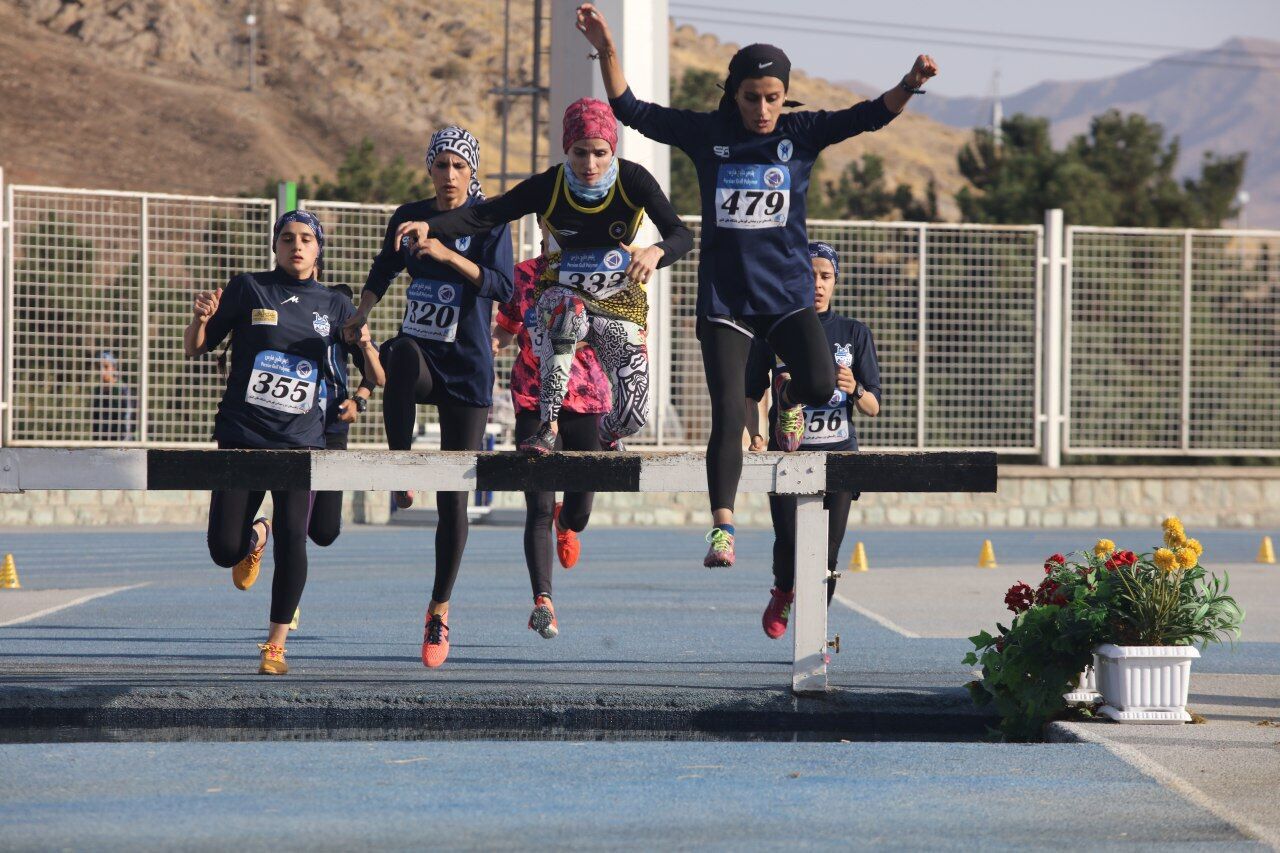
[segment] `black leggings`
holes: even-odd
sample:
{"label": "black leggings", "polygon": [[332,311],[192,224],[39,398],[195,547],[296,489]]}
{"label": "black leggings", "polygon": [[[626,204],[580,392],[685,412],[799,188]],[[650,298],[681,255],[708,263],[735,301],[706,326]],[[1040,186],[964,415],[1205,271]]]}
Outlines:
{"label": "black leggings", "polygon": [[[490,407],[477,407],[449,401],[443,389],[437,389],[421,349],[412,338],[401,336],[387,341],[382,347],[382,358],[386,375],[383,404],[384,420],[390,450],[407,450],[411,448],[416,404],[421,403],[435,404],[438,411],[442,450],[481,450]],[[441,603],[449,600],[459,569],[469,530],[467,511],[469,492],[436,492],[438,518],[435,541],[436,564],[432,600]]]}
{"label": "black leggings", "polygon": [[[306,540],[312,497],[311,491],[272,491],[273,505],[271,540],[273,545],[274,566],[270,612],[270,622],[280,624],[289,624],[298,606],[307,578]],[[252,527],[265,495],[265,491],[228,490],[212,492],[207,537],[210,554],[216,565],[229,568],[235,565],[257,547],[258,537]]]}
{"label": "black leggings", "polygon": [[[555,500],[555,492],[525,492],[527,512],[524,534],[524,550],[534,597],[552,594],[552,537],[551,525]],[[556,449],[575,451],[600,451],[598,428],[599,415],[577,413],[561,408],[558,417],[559,436]],[[565,492],[560,518],[561,526],[579,533],[587,526],[594,496],[593,492]],[[516,414],[515,437],[517,443],[537,432],[541,421],[540,412],[521,411]]]}
{"label": "black leggings", "polygon": [[[745,373],[752,338],[732,326],[699,318],[697,328],[711,403],[712,426],[706,456],[709,496],[712,511],[724,508],[733,510],[743,462],[742,438],[745,427]],[[790,371],[789,393],[792,403],[817,406],[828,402],[836,385],[835,367],[830,348],[815,309],[810,307],[772,323],[761,318],[756,327]]]}
{"label": "black leggings", "polygon": [[[773,551],[773,571],[776,589],[784,592],[793,591],[795,578],[796,511],[797,501],[796,497],[769,494],[769,502],[775,536]],[[827,570],[835,572],[838,561],[839,551],[845,534],[849,514],[854,494],[850,492],[835,492],[825,494],[824,505],[829,514]],[[835,579],[831,577],[828,581],[827,599],[829,604],[835,590]]]}
{"label": "black leggings", "polygon": [[[322,491],[314,493],[313,504],[308,527],[308,535],[312,542],[321,547],[327,547],[337,539],[341,531],[343,500],[343,492]],[[347,450],[349,434],[345,433],[326,433],[326,450]]]}

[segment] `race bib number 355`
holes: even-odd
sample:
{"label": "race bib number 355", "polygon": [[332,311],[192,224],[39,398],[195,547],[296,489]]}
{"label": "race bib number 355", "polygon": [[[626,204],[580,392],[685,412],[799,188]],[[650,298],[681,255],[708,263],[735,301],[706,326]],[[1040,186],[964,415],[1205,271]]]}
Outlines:
{"label": "race bib number 355", "polygon": [[312,360],[271,350],[265,350],[257,354],[246,392],[246,403],[288,414],[305,414],[311,410],[316,400],[316,387],[320,380],[316,363]]}
{"label": "race bib number 355", "polygon": [[558,282],[562,285],[574,288],[598,299],[606,298],[627,288],[628,282],[625,272],[631,261],[631,253],[619,248],[594,248],[590,249],[567,249],[562,251],[558,269]]}
{"label": "race bib number 355", "polygon": [[453,342],[456,338],[462,301],[461,284],[442,282],[425,279],[414,279],[408,289],[406,311],[402,326],[403,333],[422,339],[446,342]]}
{"label": "race bib number 355", "polygon": [[718,227],[734,229],[760,229],[786,226],[790,201],[790,173],[786,167],[770,165],[746,164],[722,164],[719,168],[716,192],[716,223]]}

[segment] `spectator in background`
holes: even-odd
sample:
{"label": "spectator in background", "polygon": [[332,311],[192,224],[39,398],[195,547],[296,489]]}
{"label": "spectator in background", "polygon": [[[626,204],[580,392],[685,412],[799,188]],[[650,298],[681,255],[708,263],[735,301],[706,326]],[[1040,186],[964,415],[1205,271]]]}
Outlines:
{"label": "spectator in background", "polygon": [[100,353],[98,361],[100,383],[94,391],[92,399],[92,439],[96,441],[132,441],[137,439],[136,424],[137,400],[132,390],[120,380],[117,360],[110,351],[105,350]]}

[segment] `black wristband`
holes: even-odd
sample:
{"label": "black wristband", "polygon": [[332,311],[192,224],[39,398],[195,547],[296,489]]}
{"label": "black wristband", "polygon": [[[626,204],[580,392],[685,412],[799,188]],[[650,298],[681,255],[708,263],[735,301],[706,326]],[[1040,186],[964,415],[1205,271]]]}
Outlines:
{"label": "black wristband", "polygon": [[357,412],[362,414],[367,411],[368,403],[367,398],[359,395],[354,395],[350,398],[354,401]]}
{"label": "black wristband", "polygon": [[904,79],[900,83],[900,87],[906,92],[914,95],[927,93],[923,88],[913,87]]}

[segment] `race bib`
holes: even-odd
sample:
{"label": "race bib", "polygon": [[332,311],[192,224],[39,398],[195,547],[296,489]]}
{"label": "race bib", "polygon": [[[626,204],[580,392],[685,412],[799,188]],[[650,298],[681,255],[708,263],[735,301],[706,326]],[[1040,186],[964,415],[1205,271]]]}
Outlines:
{"label": "race bib", "polygon": [[802,446],[833,444],[847,441],[850,437],[847,404],[848,395],[840,389],[836,389],[825,407],[808,407],[804,410],[806,422],[805,436],[802,442]]}
{"label": "race bib", "polygon": [[629,283],[625,271],[631,262],[631,254],[620,248],[595,248],[591,249],[568,249],[562,251],[558,269],[558,282],[562,285],[575,288],[599,300],[625,290]]}
{"label": "race bib", "polygon": [[315,403],[317,383],[322,381],[315,362],[303,357],[290,355],[271,350],[265,350],[257,354],[246,392],[246,402],[261,407],[288,414],[304,414],[310,411]]}
{"label": "race bib", "polygon": [[790,172],[785,166],[746,164],[722,164],[719,168],[716,191],[716,223],[718,227],[734,229],[762,229],[786,226],[790,202]]}
{"label": "race bib", "polygon": [[402,326],[402,332],[417,338],[446,342],[453,342],[456,338],[462,300],[461,285],[424,279],[414,279],[408,289],[406,311]]}

